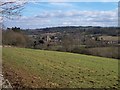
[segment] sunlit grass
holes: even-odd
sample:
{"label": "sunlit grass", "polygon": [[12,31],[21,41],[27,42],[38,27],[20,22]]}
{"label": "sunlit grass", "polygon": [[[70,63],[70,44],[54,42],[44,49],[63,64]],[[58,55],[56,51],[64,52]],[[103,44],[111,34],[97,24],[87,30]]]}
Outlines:
{"label": "sunlit grass", "polygon": [[[73,87],[80,88],[99,88],[112,87],[116,87],[117,89],[118,81],[118,60],[114,59],[98,57],[85,55],[62,52],[51,51],[37,50],[21,48],[3,48],[3,62],[5,65],[9,64],[10,66],[20,70],[24,69],[27,73],[37,75],[35,76],[40,76],[36,79],[41,82],[44,81],[46,87],[62,87],[75,88]],[[48,86],[51,85],[52,83],[52,86]]]}

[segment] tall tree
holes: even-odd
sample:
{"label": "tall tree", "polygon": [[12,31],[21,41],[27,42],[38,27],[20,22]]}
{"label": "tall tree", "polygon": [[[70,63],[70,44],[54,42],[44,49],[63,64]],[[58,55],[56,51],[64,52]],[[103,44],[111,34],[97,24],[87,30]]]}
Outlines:
{"label": "tall tree", "polygon": [[28,0],[0,0],[0,46],[2,43],[2,30],[4,29],[3,25],[4,26],[3,20],[4,16],[6,18],[12,19],[16,17],[14,16],[21,16],[21,14],[20,14],[23,9],[25,4],[26,4]]}

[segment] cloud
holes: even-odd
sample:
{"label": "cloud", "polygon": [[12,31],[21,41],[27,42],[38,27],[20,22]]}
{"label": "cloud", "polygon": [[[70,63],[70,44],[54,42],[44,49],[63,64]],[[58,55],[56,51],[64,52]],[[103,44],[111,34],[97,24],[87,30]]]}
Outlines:
{"label": "cloud", "polygon": [[118,2],[120,0],[28,0],[31,2]]}
{"label": "cloud", "polygon": [[34,17],[22,17],[21,19],[17,20],[12,20],[14,21],[8,20],[6,20],[6,25],[11,26],[15,26],[15,25],[19,27],[28,28],[37,28],[53,26],[66,26],[68,25],[77,26],[75,25],[80,26],[85,26],[89,25],[94,26],[117,26],[118,21],[117,14],[117,10],[109,11],[78,11],[76,10],[72,11],[68,11],[64,12],[57,10],[59,11],[56,11],[52,12],[48,11],[41,13],[39,13],[41,14]]}
{"label": "cloud", "polygon": [[3,23],[3,17],[0,17],[0,24]]}
{"label": "cloud", "polygon": [[68,3],[64,2],[59,3],[61,2],[50,2],[48,3],[55,6],[59,6],[68,7],[72,7],[73,5],[67,2]]}
{"label": "cloud", "polygon": [[47,25],[52,21],[50,20],[45,18],[43,19],[32,17],[22,17],[20,18],[16,20],[14,20],[16,19],[12,20],[6,18],[4,21],[4,25],[8,26],[9,27],[15,27],[13,26],[24,28],[35,28],[46,27],[46,25]]}
{"label": "cloud", "polygon": [[80,11],[76,10],[70,11],[64,11],[64,12],[60,10],[51,12],[49,11],[43,12],[38,15],[35,16],[38,18],[64,18],[68,17],[69,18],[73,18],[78,17],[78,18],[82,17],[83,19],[83,17],[87,18],[91,17],[89,18],[97,18],[95,19],[100,18],[109,18],[107,19],[112,18],[118,17],[117,16],[117,10],[109,11]]}

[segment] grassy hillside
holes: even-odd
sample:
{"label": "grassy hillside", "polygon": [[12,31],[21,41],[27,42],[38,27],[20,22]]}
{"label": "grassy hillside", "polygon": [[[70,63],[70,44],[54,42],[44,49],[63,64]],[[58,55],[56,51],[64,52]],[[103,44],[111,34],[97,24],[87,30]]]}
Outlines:
{"label": "grassy hillside", "polygon": [[117,88],[118,84],[118,60],[113,59],[90,56],[78,54],[69,53],[61,52],[49,51],[37,50],[21,48],[3,48],[3,70],[4,74],[11,82],[13,86],[27,87],[39,87],[37,88],[46,87],[46,88],[53,87],[58,87],[65,88],[63,87],[72,88],[108,88],[112,87]]}

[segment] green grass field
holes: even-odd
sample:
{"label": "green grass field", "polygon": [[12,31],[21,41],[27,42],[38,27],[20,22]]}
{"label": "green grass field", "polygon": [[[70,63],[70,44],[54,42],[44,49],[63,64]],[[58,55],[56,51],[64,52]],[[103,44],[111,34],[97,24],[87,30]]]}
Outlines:
{"label": "green grass field", "polygon": [[[16,73],[16,75],[14,75],[13,79],[17,77],[16,76],[20,77],[21,81],[24,85],[24,86],[41,88],[42,87],[50,88],[48,87],[68,88],[113,88],[117,88],[118,84],[118,60],[114,59],[91,56],[88,56],[86,55],[69,53],[52,51],[37,50],[21,48],[3,48],[3,66],[6,67],[2,69],[4,70],[2,71],[7,72],[7,70],[12,71],[12,73]],[[8,75],[11,79],[12,75],[11,74],[11,78],[10,75]],[[11,80],[9,79],[12,83],[12,78]]]}

